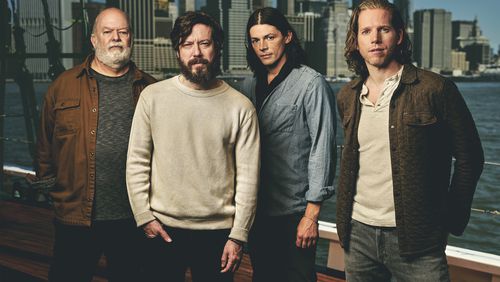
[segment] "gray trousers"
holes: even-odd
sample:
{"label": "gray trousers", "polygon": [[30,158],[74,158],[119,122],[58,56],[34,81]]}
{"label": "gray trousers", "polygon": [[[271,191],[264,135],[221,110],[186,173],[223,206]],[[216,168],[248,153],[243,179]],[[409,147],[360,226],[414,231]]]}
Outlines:
{"label": "gray trousers", "polygon": [[401,257],[399,253],[397,228],[377,227],[371,226],[352,220],[352,228],[350,238],[349,248],[345,253],[345,269],[347,281],[352,282],[360,281],[364,282],[375,281],[420,281],[424,282],[433,281],[450,281],[446,256],[444,250],[439,250],[420,256],[409,258]]}

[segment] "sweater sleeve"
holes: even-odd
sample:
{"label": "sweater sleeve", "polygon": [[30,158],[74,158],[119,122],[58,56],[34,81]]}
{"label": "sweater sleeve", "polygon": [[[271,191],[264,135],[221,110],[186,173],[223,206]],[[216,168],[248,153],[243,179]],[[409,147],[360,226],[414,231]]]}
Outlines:
{"label": "sweater sleeve", "polygon": [[143,225],[155,219],[150,207],[149,193],[151,186],[151,160],[153,148],[153,143],[150,122],[149,108],[143,94],[141,95],[138,102],[133,119],[131,129],[128,149],[126,175],[127,188],[129,199],[134,216],[138,226]]}
{"label": "sweater sleeve", "polygon": [[248,238],[248,234],[254,219],[256,209],[258,185],[260,165],[260,139],[257,116],[254,109],[249,117],[245,120],[240,127],[235,145],[236,182],[235,193],[235,212],[233,225],[229,237],[235,239],[246,242]]}

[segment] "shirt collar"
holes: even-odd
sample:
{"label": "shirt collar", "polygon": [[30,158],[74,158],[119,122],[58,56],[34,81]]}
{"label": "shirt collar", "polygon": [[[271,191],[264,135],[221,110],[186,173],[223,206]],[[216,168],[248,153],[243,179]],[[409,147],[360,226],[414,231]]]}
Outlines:
{"label": "shirt collar", "polygon": [[[383,98],[383,96],[387,96],[386,90],[388,89],[392,89],[391,93],[391,97],[396,87],[395,86],[400,82],[402,75],[404,67],[404,65],[402,65],[400,69],[397,73],[390,77],[385,79],[384,82],[384,87],[380,96],[379,99]],[[367,101],[368,89],[365,83],[363,81],[362,87],[359,98],[361,103],[363,104],[367,104],[372,105],[371,101]]]}

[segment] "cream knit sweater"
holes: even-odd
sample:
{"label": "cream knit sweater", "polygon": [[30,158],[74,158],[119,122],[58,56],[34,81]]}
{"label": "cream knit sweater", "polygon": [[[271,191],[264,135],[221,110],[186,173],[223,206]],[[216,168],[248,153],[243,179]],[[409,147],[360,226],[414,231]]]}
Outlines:
{"label": "cream knit sweater", "polygon": [[204,91],[194,90],[183,85],[178,76],[148,86],[142,93],[138,102],[133,120],[130,137],[127,162],[127,189],[132,208],[138,227],[156,219],[166,225],[180,228],[201,230],[232,229],[229,237],[246,242],[255,213],[259,172],[260,148],[258,121],[254,107],[248,99],[225,83],[215,89]]}

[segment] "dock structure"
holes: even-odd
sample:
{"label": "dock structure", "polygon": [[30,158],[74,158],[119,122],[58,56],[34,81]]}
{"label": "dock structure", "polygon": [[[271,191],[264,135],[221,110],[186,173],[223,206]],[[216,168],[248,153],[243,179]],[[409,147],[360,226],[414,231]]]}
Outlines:
{"label": "dock structure", "polygon": [[[53,235],[53,211],[49,208],[36,206],[12,201],[0,200],[0,281],[5,282],[40,282],[48,280],[48,271],[52,257]],[[251,281],[252,277],[252,271],[249,256],[245,254],[241,264],[234,278],[234,282],[242,282]],[[93,282],[107,281],[106,276],[105,267],[106,263],[103,256],[100,260],[94,276]],[[318,282],[340,282],[345,280],[321,273],[318,273]],[[186,281],[192,281],[188,270],[186,277]]]}
{"label": "dock structure", "polygon": [[[16,200],[5,194],[5,190],[0,196],[0,282],[32,282],[47,281],[48,271],[52,257],[54,232],[53,219],[53,212],[47,201],[38,201],[37,193],[30,193]],[[447,245],[446,251],[451,281],[500,282],[500,256],[496,255]],[[338,282],[345,281],[343,251],[341,247],[335,224],[329,222],[319,221],[319,235],[321,240],[327,243],[328,249],[326,266],[318,267],[318,282]],[[238,270],[235,275],[234,282],[240,282],[252,281],[252,270],[249,256],[245,254]],[[25,167],[8,164],[4,164],[2,173],[9,177],[23,178],[34,173],[30,167]],[[105,258],[101,257],[93,281],[107,281],[105,268],[106,264]],[[474,210],[493,215],[498,215],[498,211]],[[186,275],[186,281],[191,281],[189,269]],[[499,163],[486,162],[489,165],[500,166]],[[14,186],[11,182],[9,186]]]}

